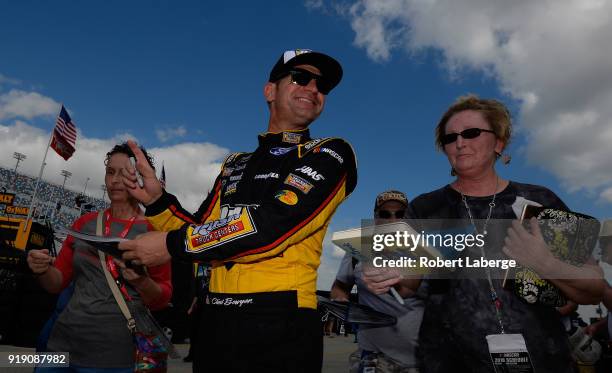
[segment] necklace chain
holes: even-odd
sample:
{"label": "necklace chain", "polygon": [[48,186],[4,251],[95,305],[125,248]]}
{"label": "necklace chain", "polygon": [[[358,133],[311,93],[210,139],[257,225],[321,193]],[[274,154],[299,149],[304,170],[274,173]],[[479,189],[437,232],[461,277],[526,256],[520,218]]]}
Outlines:
{"label": "necklace chain", "polygon": [[[500,327],[501,333],[504,335],[505,331],[502,319],[502,303],[495,289],[493,284],[489,267],[487,267],[485,271],[486,272],[491,294],[491,300],[495,307],[496,316]],[[499,185],[499,178],[497,176],[495,190],[492,198],[488,205],[489,205],[489,209],[483,228],[483,235],[487,236],[487,227],[492,215],[492,211],[496,205],[495,202]],[[480,234],[474,220],[471,210],[468,204],[466,196],[460,191],[462,201],[467,211],[471,223],[474,227],[475,233]],[[486,258],[484,246],[481,246],[481,254],[484,259]]]}
{"label": "necklace chain", "polygon": [[[497,190],[499,185],[499,178],[497,176],[495,190],[490,203],[489,201],[489,209],[483,228],[483,234],[487,236],[487,227],[489,222],[492,215],[493,210],[496,205],[495,202],[497,194]],[[477,228],[470,208],[468,204],[466,196],[460,191],[462,201],[466,209],[471,222],[474,226],[476,233],[479,234],[478,228]]]}

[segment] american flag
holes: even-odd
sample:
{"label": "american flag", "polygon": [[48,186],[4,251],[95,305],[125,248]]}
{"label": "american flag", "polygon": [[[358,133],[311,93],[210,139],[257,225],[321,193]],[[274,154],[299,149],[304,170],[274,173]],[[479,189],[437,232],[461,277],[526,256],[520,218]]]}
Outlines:
{"label": "american flag", "polygon": [[162,187],[163,188],[165,188],[166,182],[166,177],[164,165],[162,163],[162,168],[159,180]]}
{"label": "american flag", "polygon": [[51,147],[62,157],[67,160],[72,156],[75,150],[77,133],[76,128],[64,106],[62,104],[61,110],[57,118],[52,140]]}

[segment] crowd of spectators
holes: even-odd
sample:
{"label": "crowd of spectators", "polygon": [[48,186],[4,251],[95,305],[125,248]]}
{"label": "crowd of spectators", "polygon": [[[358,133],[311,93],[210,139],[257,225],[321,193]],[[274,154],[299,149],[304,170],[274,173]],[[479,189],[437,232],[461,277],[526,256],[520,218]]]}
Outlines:
{"label": "crowd of spectators", "polygon": [[[107,202],[101,199],[65,188],[60,185],[41,180],[37,192],[35,208],[33,215],[34,219],[48,221],[53,227],[70,226],[84,211],[93,211],[107,208]],[[17,206],[29,207],[36,185],[36,178],[31,177],[18,173],[17,174],[12,170],[0,167],[0,192],[13,193],[16,195],[12,205]],[[0,203],[0,214],[4,215],[5,207]]]}

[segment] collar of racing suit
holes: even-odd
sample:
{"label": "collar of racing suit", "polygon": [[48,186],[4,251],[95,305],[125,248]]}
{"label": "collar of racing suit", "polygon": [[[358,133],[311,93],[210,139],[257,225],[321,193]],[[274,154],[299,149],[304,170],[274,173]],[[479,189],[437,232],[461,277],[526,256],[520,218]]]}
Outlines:
{"label": "collar of racing suit", "polygon": [[263,133],[258,136],[259,146],[267,145],[277,145],[281,144],[291,145],[302,144],[311,140],[309,129],[303,129],[305,130],[286,131],[275,133],[271,132],[267,132]]}

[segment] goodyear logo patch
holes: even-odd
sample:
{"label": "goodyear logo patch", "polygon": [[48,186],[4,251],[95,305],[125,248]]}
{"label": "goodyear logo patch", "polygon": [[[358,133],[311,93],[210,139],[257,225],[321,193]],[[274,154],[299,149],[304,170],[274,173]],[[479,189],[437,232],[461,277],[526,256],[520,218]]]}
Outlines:
{"label": "goodyear logo patch", "polygon": [[256,228],[247,207],[230,207],[226,205],[221,207],[221,218],[198,226],[191,225],[188,230],[188,252],[202,252],[220,245],[257,232]]}
{"label": "goodyear logo patch", "polygon": [[269,173],[263,174],[259,174],[254,176],[255,181],[256,180],[261,180],[259,179],[266,180],[270,178],[277,179],[279,178],[279,174],[278,173],[270,172]]}
{"label": "goodyear logo patch", "polygon": [[304,179],[298,176],[293,174],[289,174],[286,178],[284,182],[286,184],[294,187],[301,191],[302,193],[307,194],[313,188],[313,184],[310,183]]}
{"label": "goodyear logo patch", "polygon": [[283,203],[292,206],[298,203],[298,198],[296,194],[292,191],[288,190],[281,190],[276,193],[275,198],[282,202]]}

